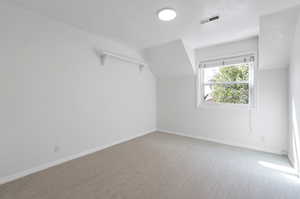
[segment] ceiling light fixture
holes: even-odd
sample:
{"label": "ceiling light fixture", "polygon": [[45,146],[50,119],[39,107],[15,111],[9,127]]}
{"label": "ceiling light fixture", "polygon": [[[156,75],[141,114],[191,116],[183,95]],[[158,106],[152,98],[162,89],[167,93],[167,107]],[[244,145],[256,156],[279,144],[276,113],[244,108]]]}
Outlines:
{"label": "ceiling light fixture", "polygon": [[175,19],[177,15],[175,10],[171,8],[164,8],[160,10],[157,13],[159,19],[163,21],[170,21]]}

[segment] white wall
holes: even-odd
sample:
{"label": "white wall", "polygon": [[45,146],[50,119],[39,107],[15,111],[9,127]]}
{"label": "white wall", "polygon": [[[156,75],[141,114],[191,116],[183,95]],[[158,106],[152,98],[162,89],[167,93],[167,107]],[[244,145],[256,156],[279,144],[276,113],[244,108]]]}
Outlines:
{"label": "white wall", "polygon": [[300,13],[299,11],[298,21],[295,32],[291,58],[289,76],[290,74],[290,85],[289,83],[290,89],[290,125],[290,143],[289,156],[294,165],[298,170],[300,175],[300,139],[300,59],[299,55],[300,49]]}
{"label": "white wall", "polygon": [[[135,50],[121,44],[102,37],[98,37],[65,24],[57,22],[21,9],[4,4],[0,4],[0,30],[1,34],[0,41],[1,45],[0,50],[0,123],[0,181],[13,174],[94,148],[99,148],[132,138],[155,129],[156,125],[156,80],[148,68],[140,72],[137,65],[130,64],[112,59],[107,59],[107,63],[102,67],[99,59],[94,52],[94,48],[110,50],[133,57],[142,58]],[[56,145],[58,151],[54,152]]]}
{"label": "white wall", "polygon": [[259,55],[261,67],[264,69],[272,69],[277,68],[288,67],[290,62],[290,56],[293,37],[295,30],[295,26],[297,19],[297,14],[300,6],[290,8],[286,9],[268,15],[264,15],[260,17],[259,27],[260,31],[259,36]]}
{"label": "white wall", "polygon": [[[246,147],[276,153],[287,152],[288,116],[288,102],[287,69],[269,70],[259,71],[256,76],[258,81],[257,90],[257,108],[250,113],[248,109],[214,108],[196,108],[196,91],[195,76],[185,77],[160,78],[157,83],[157,88],[158,129],[162,131],[178,132],[184,135],[206,139],[228,144]],[[257,52],[258,44],[257,38],[251,38],[251,39],[197,50],[196,55],[197,59],[209,58],[226,56],[239,53],[253,51]]]}

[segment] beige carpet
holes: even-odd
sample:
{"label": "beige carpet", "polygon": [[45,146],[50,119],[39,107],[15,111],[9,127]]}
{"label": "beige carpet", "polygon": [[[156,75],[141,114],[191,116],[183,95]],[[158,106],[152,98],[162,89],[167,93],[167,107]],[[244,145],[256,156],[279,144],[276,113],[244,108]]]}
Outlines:
{"label": "beige carpet", "polygon": [[278,199],[300,199],[300,181],[285,170],[290,169],[288,162],[285,157],[241,149],[163,133],[153,133],[76,160],[71,161],[63,164],[4,185],[0,186],[0,199],[7,199]]}

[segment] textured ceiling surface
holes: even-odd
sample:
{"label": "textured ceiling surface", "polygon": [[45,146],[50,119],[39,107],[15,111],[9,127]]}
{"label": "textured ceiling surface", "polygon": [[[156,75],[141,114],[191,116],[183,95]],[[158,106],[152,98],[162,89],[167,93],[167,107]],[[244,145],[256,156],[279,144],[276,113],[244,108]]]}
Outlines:
{"label": "textured ceiling surface", "polygon": [[[50,17],[63,22],[73,25],[90,32],[110,37],[124,42],[138,48],[146,48],[166,42],[178,39],[182,39],[186,44],[193,48],[206,46],[231,41],[248,37],[258,35],[259,31],[259,17],[286,8],[299,4],[300,0],[199,0],[191,0],[187,1],[177,0],[133,0],[129,1],[119,0],[0,0],[14,4]],[[172,7],[176,9],[178,15],[175,21],[168,22],[162,22],[157,19],[156,12],[163,7]],[[216,14],[220,15],[220,20],[204,25],[199,24],[202,19]]]}

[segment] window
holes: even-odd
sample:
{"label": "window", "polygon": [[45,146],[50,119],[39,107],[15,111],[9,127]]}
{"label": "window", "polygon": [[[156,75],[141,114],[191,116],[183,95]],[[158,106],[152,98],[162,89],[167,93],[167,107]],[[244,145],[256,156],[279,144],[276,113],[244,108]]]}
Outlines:
{"label": "window", "polygon": [[199,83],[200,83],[198,95],[201,104],[230,104],[249,105],[253,105],[254,75],[254,64],[255,56],[252,54],[249,55],[239,56],[207,61],[201,62],[199,66]]}

